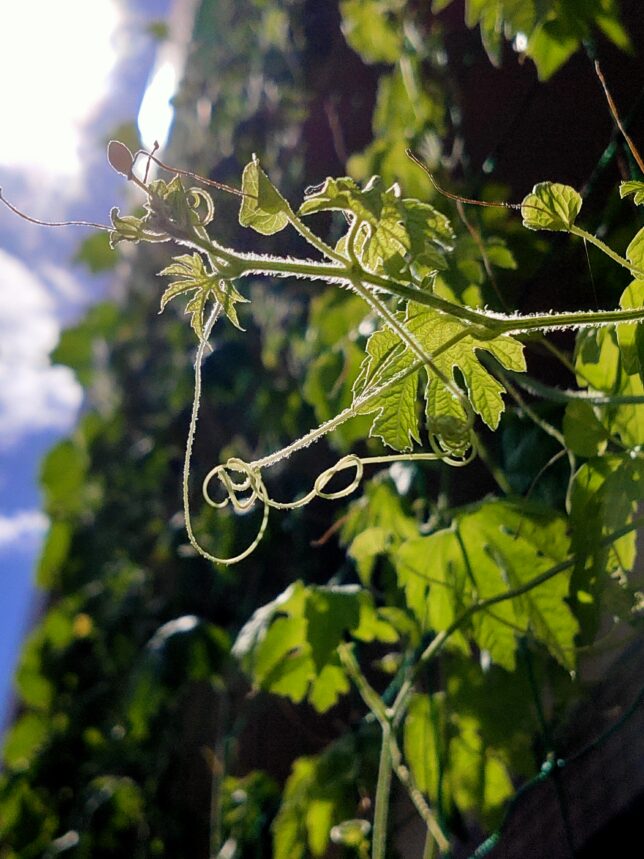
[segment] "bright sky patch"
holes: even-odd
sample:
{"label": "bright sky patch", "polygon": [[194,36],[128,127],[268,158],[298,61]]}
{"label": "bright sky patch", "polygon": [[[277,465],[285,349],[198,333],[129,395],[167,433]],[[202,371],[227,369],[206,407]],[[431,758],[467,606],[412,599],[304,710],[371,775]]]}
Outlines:
{"label": "bright sky patch", "polygon": [[82,126],[87,117],[88,107],[99,102],[108,89],[109,76],[117,58],[114,37],[119,20],[119,13],[113,0],[56,0],[21,0],[17,3],[4,3],[2,10],[2,49],[0,53],[0,114],[2,118],[2,144],[0,148],[0,165],[17,168],[43,164],[53,174],[73,174],[80,169],[79,150]]}

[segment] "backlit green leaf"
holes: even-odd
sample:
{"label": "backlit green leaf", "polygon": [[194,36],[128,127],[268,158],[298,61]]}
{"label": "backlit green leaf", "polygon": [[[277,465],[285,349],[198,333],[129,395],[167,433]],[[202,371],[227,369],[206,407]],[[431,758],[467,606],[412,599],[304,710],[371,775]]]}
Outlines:
{"label": "backlit green leaf", "polygon": [[245,227],[250,227],[260,234],[271,235],[280,231],[288,224],[291,214],[291,209],[289,204],[271,182],[260,166],[258,159],[254,156],[252,161],[245,167],[242,177],[242,191],[246,195],[242,202],[239,214],[239,223]]}
{"label": "backlit green leaf", "polygon": [[515,791],[505,764],[486,743],[479,731],[476,721],[468,717],[459,717],[457,721],[458,733],[451,741],[449,746],[450,778],[454,802],[463,810],[480,809],[484,815],[488,815],[501,806]]}
{"label": "backlit green leaf", "polygon": [[521,205],[521,211],[524,226],[533,230],[567,231],[573,226],[582,204],[582,198],[574,188],[559,183],[543,182],[534,186],[532,193],[526,196]]}
{"label": "backlit green leaf", "polygon": [[405,757],[413,774],[416,785],[429,799],[432,806],[436,803],[441,786],[441,779],[446,750],[444,746],[446,740],[445,731],[444,697],[440,694],[430,695],[415,694],[411,699],[404,724],[403,746]]}
{"label": "backlit green leaf", "polygon": [[211,299],[219,303],[228,318],[234,326],[242,331],[235,306],[236,303],[245,303],[249,301],[239,293],[231,282],[223,279],[217,272],[207,270],[202,256],[197,253],[175,256],[173,263],[162,270],[158,275],[178,278],[171,282],[161,297],[160,313],[172,299],[181,294],[195,292],[186,305],[185,312],[191,315],[191,326],[200,340],[204,338],[204,331],[206,307]]}
{"label": "backlit green leaf", "polygon": [[644,227],[638,231],[638,232],[627,247],[626,254],[627,259],[632,265],[634,270],[633,272],[634,276],[641,276],[640,272],[644,271]]}
{"label": "backlit green leaf", "polygon": [[282,794],[282,804],[272,826],[274,839],[272,855],[277,859],[301,859],[305,856],[325,856],[329,845],[331,829],[347,819],[354,811],[359,796],[357,783],[361,766],[361,757],[355,737],[350,734],[330,744],[321,755],[314,757],[301,757],[295,760]]}
{"label": "backlit green leaf", "polygon": [[398,583],[404,590],[406,603],[419,622],[423,631],[441,631],[447,629],[455,619],[455,613],[462,602],[465,583],[465,571],[462,552],[452,530],[443,530],[426,537],[417,537],[402,544],[394,556]]}
{"label": "backlit green leaf", "polygon": [[369,63],[395,63],[402,53],[403,41],[402,31],[397,25],[391,14],[400,4],[391,0],[342,0],[340,7],[343,18],[342,27],[347,42]]}
{"label": "backlit green leaf", "polygon": [[[421,374],[429,380],[425,393],[429,430],[437,434],[449,449],[462,452],[463,444],[458,432],[465,419],[462,406],[431,368],[421,368],[419,359],[400,343],[396,335],[388,329],[380,329],[369,338],[361,374],[354,388],[356,399],[366,390],[381,386],[395,378],[399,379],[363,408],[364,412],[377,412],[370,434],[381,437],[385,443],[397,450],[408,450],[419,436],[416,396]],[[491,428],[497,428],[504,407],[501,395],[506,390],[481,364],[477,355],[478,350],[488,351],[506,368],[521,371],[525,369],[522,343],[504,334],[491,339],[478,340],[462,322],[426,307],[409,302],[403,323],[416,338],[438,369],[449,379],[455,380],[455,368],[459,370],[465,381],[469,398],[474,409]],[[441,353],[437,354],[441,347],[459,336],[463,337]]]}
{"label": "backlit green leaf", "polygon": [[82,511],[85,505],[86,486],[85,481],[88,460],[85,451],[71,440],[65,440],[60,442],[50,450],[41,464],[40,477],[44,493],[46,511],[54,516],[75,515]]}
{"label": "backlit green leaf", "polygon": [[[644,379],[644,325],[635,323],[625,324],[616,326],[617,338],[625,371],[630,375],[639,374],[640,378]],[[620,308],[644,308],[644,280],[634,280],[626,289],[620,298]]]}
{"label": "backlit green leaf", "polygon": [[[567,557],[568,547],[564,520],[548,510],[532,505],[504,502],[486,502],[474,510],[457,514],[454,528],[405,542],[392,556],[400,585],[404,589],[407,603],[424,627],[442,632],[472,603],[493,597],[525,584]],[[492,659],[509,670],[514,669],[517,633],[530,630],[566,668],[574,665],[574,637],[577,631],[577,624],[566,603],[570,573],[564,571],[517,598],[500,602],[487,610],[474,613],[470,625],[463,628]],[[461,646],[457,638],[452,645]]]}
{"label": "backlit green leaf", "polygon": [[305,586],[297,581],[275,600],[258,610],[240,632],[233,651],[257,686],[297,702],[306,698],[319,711],[327,711],[349,688],[348,679],[338,660],[337,649],[347,633],[363,641],[379,640],[392,643],[398,639],[398,634],[390,623],[379,617],[370,594],[356,586],[330,587]]}
{"label": "backlit green leaf", "polygon": [[590,460],[579,468],[573,479],[569,495],[570,520],[572,527],[572,546],[576,555],[575,580],[578,587],[590,592],[603,590],[604,584],[602,578],[606,573],[627,572],[631,569],[635,558],[635,532],[627,534],[609,546],[600,544],[603,538],[632,518],[638,504],[644,497],[644,471],[640,460],[632,459],[628,456],[607,455]]}
{"label": "backlit green leaf", "polygon": [[644,205],[644,182],[636,180],[627,181],[621,182],[619,187],[620,197],[624,198],[633,194],[633,200],[636,205]]}
{"label": "backlit green leaf", "polygon": [[609,434],[595,413],[592,405],[582,400],[578,400],[567,404],[563,422],[563,429],[566,445],[576,454],[583,457],[592,457],[602,453],[605,449]]}
{"label": "backlit green leaf", "polygon": [[401,198],[400,190],[396,183],[387,189],[379,176],[373,176],[362,190],[351,178],[327,179],[320,187],[310,190],[300,208],[299,215],[309,215],[317,212],[339,210],[353,215],[360,225],[355,241],[354,250],[365,267],[370,270],[392,274],[392,265],[398,278],[409,279],[405,273],[413,259],[425,252],[441,253],[453,247],[454,235],[448,219],[430,205],[416,200]]}
{"label": "backlit green leaf", "polygon": [[39,713],[29,712],[20,717],[13,725],[8,732],[4,742],[3,755],[4,762],[7,767],[14,770],[22,770],[27,768],[32,758],[47,739],[50,729],[47,718]]}

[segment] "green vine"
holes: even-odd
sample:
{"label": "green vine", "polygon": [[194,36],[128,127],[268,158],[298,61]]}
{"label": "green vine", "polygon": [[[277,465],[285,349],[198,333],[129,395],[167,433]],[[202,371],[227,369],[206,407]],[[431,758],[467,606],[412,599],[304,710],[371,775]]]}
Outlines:
{"label": "green vine", "polygon": [[[161,298],[161,311],[178,296],[188,298],[185,309],[198,340],[193,401],[183,469],[183,502],[187,533],[194,550],[213,563],[232,566],[251,556],[266,533],[270,510],[296,510],[316,499],[341,500],[357,491],[369,466],[431,462],[465,468],[484,447],[475,434],[477,418],[494,431],[505,407],[502,395],[510,393],[530,419],[558,443],[571,462],[570,498],[584,489],[575,466],[575,445],[585,455],[587,442],[575,440],[575,421],[592,419],[597,423],[595,449],[612,449],[611,469],[641,475],[641,445],[630,443],[627,424],[606,426],[594,411],[643,403],[642,385],[618,390],[561,391],[527,376],[523,340],[530,336],[568,328],[594,333],[599,348],[617,348],[624,367],[640,368],[635,324],[643,322],[644,230],[637,233],[622,256],[576,224],[582,198],[569,186],[546,182],[538,184],[519,206],[525,228],[569,233],[591,243],[635,278],[615,310],[526,314],[498,313],[442,296],[435,288],[437,276],[456,244],[449,218],[429,204],[403,197],[397,185],[387,188],[377,176],[361,187],[348,178],[330,179],[308,192],[296,213],[254,159],[244,168],[241,190],[166,166],[151,152],[131,153],[124,144],[112,140],[107,151],[111,165],[147,195],[142,218],[111,211],[110,244],[173,241],[186,250],[159,273],[171,279]],[[633,518],[630,495],[626,522],[585,542],[578,536],[571,542],[557,518],[543,519],[537,510],[496,501],[457,513],[450,527],[419,537],[384,523],[358,530],[349,547],[366,582],[375,557],[389,555],[418,628],[433,631],[428,643],[394,612],[377,607],[368,588],[292,586],[270,606],[264,606],[240,633],[234,653],[258,684],[327,710],[352,682],[382,733],[371,843],[371,859],[385,859],[392,776],[396,776],[428,829],[426,855],[449,855],[449,841],[438,809],[439,794],[407,756],[415,741],[410,709],[421,707],[415,692],[421,672],[447,648],[462,647],[467,635],[504,668],[514,666],[516,637],[530,631],[567,670],[573,670],[573,641],[579,626],[569,609],[560,607],[559,628],[548,621],[549,604],[565,597],[572,570],[604,561],[628,540],[643,520]],[[245,513],[259,504],[262,516],[255,536],[244,550],[231,557],[217,557],[202,546],[193,528],[190,499],[191,463],[202,395],[202,367],[214,327],[224,317],[242,331],[237,307],[247,301],[236,284],[249,275],[322,281],[358,295],[373,323],[348,407],[279,450],[249,462],[234,456],[210,469],[203,481],[202,496],[209,507]],[[349,452],[319,474],[310,490],[294,500],[276,500],[268,492],[263,473],[362,414],[370,416],[370,434],[394,452],[363,456]],[[184,187],[182,175],[241,198],[240,224],[268,237],[290,225],[323,259],[317,260],[241,252],[222,244],[206,230],[216,216],[213,198],[200,186]],[[415,656],[403,661],[394,678],[390,704],[367,681],[347,635],[356,641],[407,642]],[[306,680],[294,691],[255,668],[269,640],[284,652],[270,657],[275,671],[295,654],[304,661]],[[330,638],[293,641],[296,651],[274,631],[298,626],[306,616],[309,630],[316,615],[337,615]],[[568,406],[563,431],[552,426],[523,401],[515,386]],[[328,210],[341,212],[347,227],[334,246],[316,234],[302,219]],[[368,825],[349,821],[333,831],[339,843],[352,843],[364,857]],[[139,179],[133,169],[141,157],[175,174],[169,181]],[[593,370],[581,351],[575,367],[583,384],[593,386]],[[450,559],[438,578],[426,578],[426,557]],[[420,425],[418,403],[421,385],[426,424]],[[641,194],[640,184],[630,183],[624,193]],[[429,450],[415,450],[425,434]],[[425,588],[438,594],[427,604]]]}

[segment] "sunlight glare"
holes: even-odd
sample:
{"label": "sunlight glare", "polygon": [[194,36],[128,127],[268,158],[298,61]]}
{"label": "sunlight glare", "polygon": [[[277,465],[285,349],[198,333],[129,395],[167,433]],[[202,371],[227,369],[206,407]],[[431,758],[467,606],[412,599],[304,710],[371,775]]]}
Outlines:
{"label": "sunlight glare", "polygon": [[168,138],[174,112],[172,107],[171,100],[175,93],[177,84],[177,73],[174,64],[169,61],[165,61],[153,71],[141,103],[137,121],[139,132],[143,146],[150,150],[156,140],[162,149]]}
{"label": "sunlight glare", "polygon": [[0,115],[2,119],[2,137],[0,143],[0,165],[20,168],[41,167],[54,174],[73,174],[80,169],[79,152],[82,124],[108,89],[109,76],[117,57],[113,41],[120,17],[114,0],[22,0],[18,3],[4,3],[1,14],[3,37],[0,55]]}

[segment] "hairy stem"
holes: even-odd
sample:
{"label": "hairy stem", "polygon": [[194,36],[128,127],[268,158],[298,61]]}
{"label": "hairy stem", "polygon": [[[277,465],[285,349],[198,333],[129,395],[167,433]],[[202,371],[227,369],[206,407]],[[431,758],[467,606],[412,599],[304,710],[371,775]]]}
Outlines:
{"label": "hairy stem", "polygon": [[390,744],[391,726],[383,727],[382,740],[375,800],[374,819],[372,835],[372,859],[386,859],[386,848],[389,806],[391,785],[392,765],[390,750]]}
{"label": "hairy stem", "polygon": [[[251,467],[260,469],[272,466],[296,452],[309,446],[345,422],[358,414],[362,410],[380,397],[387,388],[398,383],[419,370],[424,366],[424,361],[418,360],[383,384],[367,388],[362,394],[355,399],[352,405],[311,431],[280,450],[250,463]],[[455,345],[471,333],[467,329],[463,329],[435,350],[433,354],[435,358]],[[397,455],[398,461],[411,458],[417,459],[417,454],[406,455]]]}
{"label": "hairy stem", "polygon": [[336,252],[333,248],[321,239],[291,210],[289,217],[289,222],[293,227],[305,240],[319,251],[324,256],[341,264],[346,262],[345,258],[340,254]]}
{"label": "hairy stem", "polygon": [[[252,274],[259,274],[278,277],[306,277],[310,279],[342,284],[351,287],[357,278],[362,283],[377,287],[390,294],[427,306],[456,318],[488,329],[492,335],[528,332],[644,321],[644,312],[643,308],[633,308],[599,311],[553,313],[530,316],[510,315],[478,310],[451,302],[429,292],[399,283],[365,270],[355,271],[354,264],[334,253],[335,257],[343,263],[331,264],[309,260],[277,258],[265,255],[239,253],[199,236],[193,236],[189,242],[183,237],[176,237],[179,242],[221,258],[230,263],[235,278]],[[644,273],[635,268],[592,235],[573,227],[574,234],[591,241],[617,262],[644,279]]]}
{"label": "hairy stem", "polygon": [[570,229],[570,233],[584,239],[595,246],[614,261],[631,272],[636,277],[640,279],[644,279],[644,272],[614,251],[606,244],[597,237],[574,224]]}

